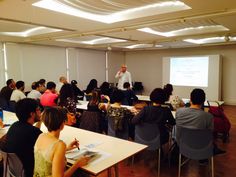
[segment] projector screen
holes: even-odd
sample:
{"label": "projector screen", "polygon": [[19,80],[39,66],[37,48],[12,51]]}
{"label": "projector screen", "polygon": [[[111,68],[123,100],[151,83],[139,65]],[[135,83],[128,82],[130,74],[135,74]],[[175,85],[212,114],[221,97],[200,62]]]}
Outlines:
{"label": "projector screen", "polygon": [[170,82],[172,85],[181,86],[190,86],[203,87],[207,87],[208,85],[208,71],[209,57],[207,56],[200,56],[198,57],[171,57],[170,60]]}
{"label": "projector screen", "polygon": [[214,101],[221,100],[221,55],[205,55],[203,56],[179,56],[163,57],[162,64],[163,62],[162,79],[162,84],[164,85],[168,83],[172,83],[174,90],[174,94],[175,94],[183,98],[189,98],[191,91],[195,88],[200,88],[204,90],[206,94],[207,100]]}

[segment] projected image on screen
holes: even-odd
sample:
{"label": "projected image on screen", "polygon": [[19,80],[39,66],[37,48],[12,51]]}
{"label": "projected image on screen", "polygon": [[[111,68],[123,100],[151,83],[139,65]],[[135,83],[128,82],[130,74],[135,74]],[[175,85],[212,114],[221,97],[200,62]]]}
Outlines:
{"label": "projected image on screen", "polygon": [[205,56],[201,56],[203,57],[179,57],[171,58],[170,63],[170,82],[172,85],[181,86],[190,86],[207,87],[208,85],[208,71],[209,57]]}

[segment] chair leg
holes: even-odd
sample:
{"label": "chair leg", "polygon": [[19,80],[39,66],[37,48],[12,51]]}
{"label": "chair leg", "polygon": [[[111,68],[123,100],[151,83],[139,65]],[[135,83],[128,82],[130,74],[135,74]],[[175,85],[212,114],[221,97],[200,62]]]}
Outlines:
{"label": "chair leg", "polygon": [[161,148],[159,148],[158,151],[158,177],[160,176],[160,166],[161,152]]}
{"label": "chair leg", "polygon": [[178,171],[178,177],[180,177],[181,171],[181,154],[179,152],[179,158]]}
{"label": "chair leg", "polygon": [[211,160],[211,177],[214,177],[214,157],[212,155]]}

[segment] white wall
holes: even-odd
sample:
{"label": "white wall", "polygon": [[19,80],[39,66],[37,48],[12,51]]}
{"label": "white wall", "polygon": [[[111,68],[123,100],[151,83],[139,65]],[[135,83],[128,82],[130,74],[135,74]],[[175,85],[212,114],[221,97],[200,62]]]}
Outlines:
{"label": "white wall", "polygon": [[84,89],[86,89],[86,87],[91,79],[96,79],[98,82],[98,86],[99,86],[105,81],[106,59],[106,53],[103,51],[92,50],[82,49],[77,49],[78,53],[78,59],[77,57],[78,63],[78,80],[81,84],[81,88]]}
{"label": "white wall", "polygon": [[65,48],[56,47],[40,46],[28,45],[11,43],[7,43],[6,46],[7,60],[8,74],[8,78],[12,78],[16,81],[19,80],[23,80],[26,85],[26,90],[30,90],[31,83],[40,79],[44,78],[48,81],[53,81],[57,83],[60,76],[66,76],[66,67]]}
{"label": "white wall", "polygon": [[144,93],[142,94],[149,94],[154,88],[159,87],[161,86],[162,82],[162,59],[158,53],[156,52],[151,52],[149,55],[149,52],[143,52],[139,51],[141,52],[127,52],[126,55],[126,62],[128,67],[127,70],[131,72],[133,82],[135,81],[142,82],[144,86]]}
{"label": "white wall", "polygon": [[[53,81],[57,83],[60,76],[67,76],[67,70],[69,74],[69,81],[73,79],[77,80],[80,88],[85,89],[89,81],[94,78],[98,80],[99,85],[105,81],[105,63],[106,59],[104,51],[89,50],[83,49],[68,48],[48,46],[32,45],[21,44],[11,43],[6,43],[7,64],[7,68],[8,78],[13,78],[15,81],[22,80],[26,83],[26,91],[31,90],[31,83],[38,80],[42,78],[46,79],[48,81]],[[2,47],[2,43],[0,43],[0,84],[1,89],[5,85],[4,70],[4,63]]]}
{"label": "white wall", "polygon": [[[146,51],[126,52],[126,62],[129,66],[128,70],[130,70],[134,76],[135,71],[135,80],[142,81],[144,84],[145,90],[145,94],[150,94],[151,90],[157,87],[162,87],[162,70],[161,61],[163,57],[178,56],[201,55],[211,55],[220,54],[222,57],[222,99],[228,104],[232,104],[236,105],[236,94],[235,90],[236,86],[235,78],[236,74],[236,59],[235,61],[236,53],[236,45],[231,45],[227,46],[221,46],[207,47],[193,48],[177,49],[173,49],[150,51]],[[130,66],[132,63],[132,67]]]}

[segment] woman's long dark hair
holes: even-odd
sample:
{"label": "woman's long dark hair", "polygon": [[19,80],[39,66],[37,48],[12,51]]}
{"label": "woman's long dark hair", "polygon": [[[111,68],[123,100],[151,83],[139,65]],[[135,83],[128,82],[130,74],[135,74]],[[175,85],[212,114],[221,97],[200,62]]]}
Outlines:
{"label": "woman's long dark hair", "polygon": [[90,101],[89,100],[89,105],[98,105],[100,102],[100,95],[101,97],[100,92],[98,89],[96,89],[92,91],[92,95]]}
{"label": "woman's long dark hair", "polygon": [[97,80],[96,79],[92,79],[92,81],[91,79],[85,91],[86,94],[88,94],[92,92],[93,90],[97,88]]}
{"label": "woman's long dark hair", "polygon": [[64,105],[66,102],[67,98],[75,99],[74,94],[74,92],[71,84],[64,84],[61,89],[60,91],[59,100],[59,104],[60,106],[64,106]]}
{"label": "woman's long dark hair", "polygon": [[163,89],[166,95],[166,101],[170,100],[169,99],[172,94],[173,90],[173,86],[170,84],[166,84]]}

